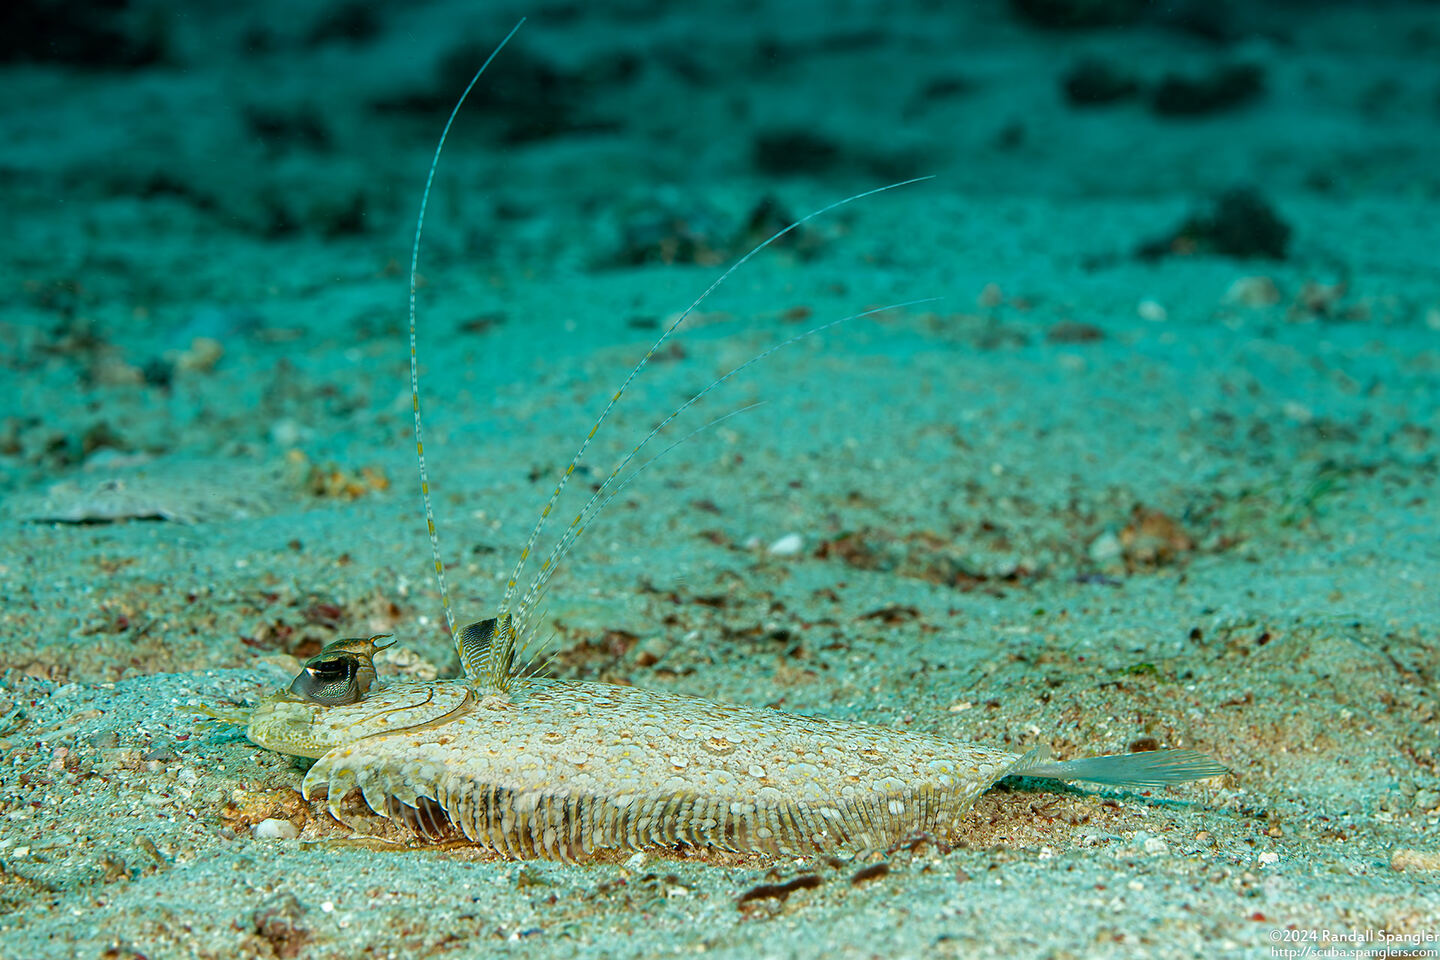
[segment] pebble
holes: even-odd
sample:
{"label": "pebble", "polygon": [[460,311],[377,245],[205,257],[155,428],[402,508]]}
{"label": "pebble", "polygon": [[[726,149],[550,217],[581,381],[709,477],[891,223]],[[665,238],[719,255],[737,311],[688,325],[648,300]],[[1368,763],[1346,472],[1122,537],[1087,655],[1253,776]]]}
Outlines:
{"label": "pebble", "polygon": [[214,338],[201,336],[193,339],[190,348],[179,355],[174,362],[177,370],[206,373],[213,371],[224,354],[223,344]]}
{"label": "pebble", "polygon": [[1312,410],[1307,406],[1297,401],[1287,400],[1282,405],[1283,412],[1286,418],[1300,425],[1306,425],[1312,421],[1314,416]]}
{"label": "pebble", "polygon": [[1124,548],[1117,534],[1112,531],[1106,531],[1095,538],[1089,546],[1088,553],[1091,560],[1098,564],[1105,564],[1118,560],[1123,556]]}
{"label": "pebble", "polygon": [[795,556],[803,550],[804,542],[800,534],[796,533],[789,533],[774,541],[768,548],[768,552],[774,556]]}
{"label": "pebble", "polygon": [[1280,301],[1281,294],[1274,280],[1267,276],[1245,276],[1237,279],[1231,284],[1224,297],[1225,303],[1255,308],[1273,305]]}
{"label": "pebble", "polygon": [[295,448],[301,445],[307,438],[310,432],[303,427],[299,422],[291,418],[283,418],[272,423],[269,431],[271,439],[276,445],[286,448]]}
{"label": "pebble", "polygon": [[1165,322],[1168,317],[1168,311],[1162,303],[1152,299],[1143,299],[1137,305],[1137,313],[1140,318],[1147,321],[1156,323]]}
{"label": "pebble", "polygon": [[652,666],[664,657],[670,650],[670,643],[663,637],[657,635],[643,639],[636,649],[634,658],[637,665],[643,667]]}
{"label": "pebble", "polygon": [[267,818],[254,825],[252,832],[255,839],[282,839],[286,840],[298,838],[299,829],[290,821],[274,818]]}

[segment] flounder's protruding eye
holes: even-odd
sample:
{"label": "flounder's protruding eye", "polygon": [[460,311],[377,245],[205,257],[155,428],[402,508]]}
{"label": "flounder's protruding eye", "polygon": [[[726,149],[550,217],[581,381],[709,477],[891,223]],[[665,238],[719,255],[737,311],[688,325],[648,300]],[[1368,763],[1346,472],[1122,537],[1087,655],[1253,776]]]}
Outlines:
{"label": "flounder's protruding eye", "polygon": [[376,643],[383,635],[366,639],[346,639],[333,642],[307,661],[290,686],[289,691],[305,700],[324,706],[338,706],[352,704],[362,700],[377,677],[372,659],[375,652],[384,647]]}
{"label": "flounder's protruding eye", "polygon": [[363,694],[355,680],[361,664],[356,656],[341,653],[331,655],[324,660],[317,656],[308,662],[291,684],[290,691],[310,701],[327,706],[345,705],[357,702]]}

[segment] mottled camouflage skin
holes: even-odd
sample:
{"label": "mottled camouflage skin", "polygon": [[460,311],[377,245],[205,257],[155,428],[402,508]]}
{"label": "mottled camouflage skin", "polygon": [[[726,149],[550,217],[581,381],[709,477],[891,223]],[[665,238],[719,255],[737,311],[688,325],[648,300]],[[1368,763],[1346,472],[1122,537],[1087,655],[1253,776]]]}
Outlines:
{"label": "mottled camouflage skin", "polygon": [[332,813],[346,792],[358,786],[371,809],[426,834],[454,833],[508,855],[568,859],[608,848],[638,848],[679,843],[784,853],[883,847],[918,832],[952,833],[978,795],[1017,766],[1020,754],[864,724],[809,717],[612,684],[517,678],[506,694],[484,694],[463,680],[388,683],[349,707],[320,707],[283,694],[266,701],[251,716],[246,733],[257,744],[277,751],[319,758],[303,782],[306,796],[328,794]]}

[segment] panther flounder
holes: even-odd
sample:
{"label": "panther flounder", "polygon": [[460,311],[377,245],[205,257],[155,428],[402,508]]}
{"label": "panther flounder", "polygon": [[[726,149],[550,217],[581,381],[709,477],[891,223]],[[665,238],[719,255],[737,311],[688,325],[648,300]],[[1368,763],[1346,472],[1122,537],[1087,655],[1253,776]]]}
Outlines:
{"label": "panther flounder", "polygon": [[[536,603],[569,550],[592,519],[645,464],[621,475],[659,431],[732,374],[723,375],[670,414],[619,463],[559,537],[528,588],[517,597],[517,585],[549,516],[595,433],[647,362],[711,291],[754,255],[802,223],[878,189],[831,204],[775,234],[742,257],[670,324],[609,400],[554,489],[521,552],[496,617],[457,630],[441,563],[424,460],[415,343],[416,265],[426,203],[444,139],[464,99],[463,94],[443,132],[427,179],[410,262],[411,385],[421,486],[442,606],[465,676],[426,681],[377,678],[373,660],[382,638],[336,640],[307,662],[291,684],[249,710],[200,712],[245,725],[248,738],[262,748],[316,759],[303,784],[306,799],[323,794],[337,819],[343,798],[357,788],[370,809],[424,838],[460,838],[510,857],[584,858],[604,850],[684,845],[782,853],[877,850],[916,834],[954,835],[975,799],[1002,777],[1017,775],[1154,788],[1224,774],[1226,769],[1203,753],[1167,750],[1055,762],[1041,749],[1021,754],[981,745],[856,722],[817,718],[626,686],[528,676],[522,657]],[[504,45],[503,40],[465,90],[466,95]],[[793,341],[795,336],[738,369]]]}

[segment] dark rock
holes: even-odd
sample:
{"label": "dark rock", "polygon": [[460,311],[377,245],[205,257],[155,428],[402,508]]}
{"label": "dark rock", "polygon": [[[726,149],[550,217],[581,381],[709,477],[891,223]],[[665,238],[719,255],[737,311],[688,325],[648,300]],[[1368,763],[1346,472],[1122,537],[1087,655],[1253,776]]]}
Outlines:
{"label": "dark rock", "polygon": [[1256,258],[1285,259],[1292,230],[1258,191],[1248,187],[1237,187],[1222,193],[1209,212],[1193,215],[1169,235],[1145,243],[1136,251],[1139,258],[1152,260],[1171,255],[1218,255],[1244,259]]}
{"label": "dark rock", "polygon": [[752,151],[753,164],[760,173],[777,176],[800,174],[814,174],[833,169],[840,161],[842,152],[839,146],[829,139],[805,130],[790,129],[765,132],[756,137]]}
{"label": "dark rock", "polygon": [[1150,107],[1154,113],[1164,116],[1198,116],[1235,108],[1256,99],[1263,92],[1265,76],[1263,69],[1256,64],[1232,64],[1219,67],[1202,77],[1188,76],[1173,73],[1165,75],[1151,92]]}
{"label": "dark rock", "polygon": [[95,68],[136,68],[153,64],[165,59],[167,44],[163,19],[158,12],[138,9],[127,0],[7,0],[0,4],[0,62],[32,61],[55,62]]}
{"label": "dark rock", "polygon": [[1076,63],[1062,78],[1062,88],[1068,103],[1074,106],[1090,106],[1110,103],[1134,97],[1140,90],[1140,83],[1134,76],[1121,72],[1101,59],[1087,58]]}

